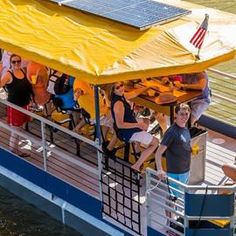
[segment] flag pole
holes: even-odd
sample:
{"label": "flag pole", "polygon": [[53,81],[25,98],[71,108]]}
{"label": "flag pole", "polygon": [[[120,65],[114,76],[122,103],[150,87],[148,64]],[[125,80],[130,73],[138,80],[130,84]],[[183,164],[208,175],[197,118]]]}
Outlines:
{"label": "flag pole", "polygon": [[200,52],[201,48],[198,48],[198,52],[196,56],[194,57],[196,57],[196,61],[199,60],[200,60]]}
{"label": "flag pole", "polygon": [[200,60],[200,51],[205,38],[206,32],[207,34],[208,25],[209,15],[207,14],[205,14],[205,17],[203,21],[191,39],[190,42],[192,44],[197,48],[198,48],[197,56],[196,54],[195,57],[196,61],[199,60]]}

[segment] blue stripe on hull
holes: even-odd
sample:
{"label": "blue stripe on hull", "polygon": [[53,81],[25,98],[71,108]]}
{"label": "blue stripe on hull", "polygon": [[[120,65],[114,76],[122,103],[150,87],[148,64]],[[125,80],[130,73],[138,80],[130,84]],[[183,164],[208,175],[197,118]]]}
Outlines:
{"label": "blue stripe on hull", "polygon": [[147,231],[147,235],[150,236],[165,236],[165,235],[161,233],[156,231],[150,227],[148,227]]}
{"label": "blue stripe on hull", "polygon": [[98,200],[85,193],[74,187],[60,180],[48,173],[19,158],[4,150],[0,148],[0,165],[13,172],[26,179],[36,185],[59,197],[82,210],[95,217],[98,219],[102,220],[102,215],[101,211],[102,207],[102,203]]}

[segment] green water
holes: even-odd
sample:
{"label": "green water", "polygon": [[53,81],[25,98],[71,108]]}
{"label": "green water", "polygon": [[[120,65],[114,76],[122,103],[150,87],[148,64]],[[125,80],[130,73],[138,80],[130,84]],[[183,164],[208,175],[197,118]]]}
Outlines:
{"label": "green water", "polygon": [[213,8],[229,12],[236,14],[236,0],[189,0],[186,2],[190,2],[202,5]]}
{"label": "green water", "polygon": [[[79,236],[80,234],[72,229],[63,226],[62,224],[51,218],[46,214],[38,210],[34,207],[26,203],[19,198],[5,191],[4,189],[0,188],[0,236]],[[236,14],[236,0],[231,1],[223,0],[189,0],[189,2],[196,3],[226,11]],[[220,70],[236,74],[236,60],[234,60],[229,62],[216,66]]]}
{"label": "green water", "polygon": [[57,221],[48,216],[47,214],[37,209],[33,206],[21,200],[21,199],[14,195],[1,188],[0,189],[0,236],[80,236],[80,234],[74,230],[68,227],[66,227]]}

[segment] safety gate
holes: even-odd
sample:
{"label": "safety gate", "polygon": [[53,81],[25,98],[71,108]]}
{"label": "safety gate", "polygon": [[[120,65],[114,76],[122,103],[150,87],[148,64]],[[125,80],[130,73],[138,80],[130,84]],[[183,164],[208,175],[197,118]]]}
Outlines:
{"label": "safety gate", "polygon": [[102,178],[102,192],[103,210],[103,214],[105,217],[109,217],[128,228],[134,232],[140,235],[141,233],[141,218],[140,187],[140,179],[139,175],[132,170],[128,164],[121,160],[117,158],[109,158],[103,163]]}

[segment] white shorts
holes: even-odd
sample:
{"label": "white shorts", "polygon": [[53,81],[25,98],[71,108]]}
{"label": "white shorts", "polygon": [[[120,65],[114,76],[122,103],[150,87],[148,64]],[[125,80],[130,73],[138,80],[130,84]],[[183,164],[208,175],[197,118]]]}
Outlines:
{"label": "white shorts", "polygon": [[200,117],[208,107],[210,103],[204,99],[197,99],[191,102],[191,114],[198,120]]}
{"label": "white shorts", "polygon": [[139,131],[141,132],[134,133],[130,139],[129,142],[138,142],[140,143],[149,146],[153,139],[153,136],[149,133],[145,131]]}
{"label": "white shorts", "polygon": [[[112,116],[108,116],[104,115],[100,117],[100,125],[103,126],[111,128],[113,128],[113,120]],[[95,124],[95,119],[91,119],[93,120],[90,120],[90,124],[93,124],[91,125]]]}

